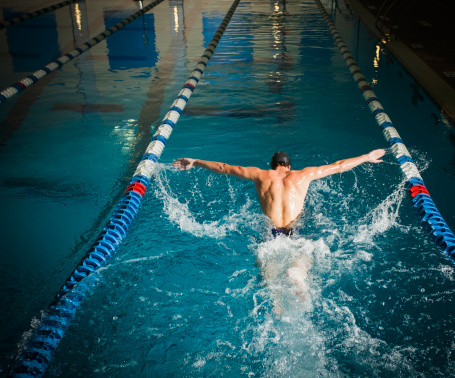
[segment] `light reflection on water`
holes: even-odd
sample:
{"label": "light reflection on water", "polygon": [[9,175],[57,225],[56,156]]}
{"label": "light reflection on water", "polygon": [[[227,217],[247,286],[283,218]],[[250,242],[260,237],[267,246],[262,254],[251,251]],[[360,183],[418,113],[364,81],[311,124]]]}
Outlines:
{"label": "light reflection on water", "polygon": [[[327,163],[385,145],[313,3],[278,3],[280,13],[274,13],[277,4],[241,3],[164,153],[135,224],[111,263],[87,281],[90,291],[51,364],[48,375],[167,376],[335,376],[444,375],[454,370],[451,354],[454,323],[450,304],[454,291],[453,267],[429,241],[413,213],[398,167],[388,154],[383,165],[368,166],[312,184],[295,238],[270,239],[267,220],[261,215],[252,184],[198,170],[177,173],[169,167],[174,158],[188,156],[267,168],[271,154],[280,148],[290,153],[294,168]],[[108,170],[108,176],[123,178],[125,162],[134,151],[145,124],[151,124],[156,116],[148,114],[136,124],[142,106],[148,90],[148,102],[157,94],[147,79],[159,82],[164,68],[147,70],[130,68],[127,73],[120,64],[109,73],[118,78],[116,92],[105,94],[104,100],[123,102],[131,115],[105,119],[98,114],[84,115],[83,127],[90,127],[92,152],[84,158],[92,163],[71,170],[76,181],[88,181],[84,171],[91,171],[91,183]],[[65,178],[41,180],[2,179],[2,186],[16,190],[16,197],[51,199],[66,206],[93,198],[93,184],[80,185]],[[368,52],[358,60],[367,77],[374,71],[376,90],[387,110],[399,113],[393,105],[408,97],[406,81],[391,95],[381,84],[398,85],[389,59],[377,59],[378,67],[372,65],[376,45],[363,33],[359,42]],[[177,60],[165,86],[159,87],[161,108],[154,113],[164,113],[185,77],[185,64],[192,68],[201,44],[182,38],[183,28],[177,28],[171,58]],[[407,119],[402,134],[410,137],[413,158],[430,182],[439,180],[453,186],[451,176],[435,174],[430,163],[435,153],[436,172],[446,168],[438,153],[454,149],[437,131],[426,148],[412,142],[419,131],[409,126],[418,122]],[[308,294],[298,297],[287,270],[301,258],[306,258]],[[203,12],[202,35],[206,44],[224,15],[219,8]],[[94,219],[103,205],[115,193],[110,180],[96,207],[89,200],[85,212]],[[436,110],[428,102],[410,114],[418,120]],[[118,167],[96,166],[92,158],[98,154]],[[41,280],[46,296],[53,297],[54,285]],[[263,264],[273,264],[276,274],[267,277]],[[56,260],[73,267],[68,253]],[[344,24],[343,33],[355,34],[350,21]],[[440,204],[452,214],[453,205],[447,200]],[[143,97],[124,96],[141,89]],[[82,137],[78,151],[85,151]],[[155,58],[162,62],[164,51]],[[97,237],[93,230],[86,238]]]}

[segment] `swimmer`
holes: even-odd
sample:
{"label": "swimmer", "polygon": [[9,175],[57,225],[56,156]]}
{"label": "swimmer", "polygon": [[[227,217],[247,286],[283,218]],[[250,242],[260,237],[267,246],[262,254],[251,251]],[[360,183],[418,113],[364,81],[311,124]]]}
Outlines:
{"label": "swimmer", "polygon": [[188,170],[194,167],[200,167],[216,173],[231,175],[254,182],[262,212],[270,219],[274,226],[271,232],[275,237],[279,235],[292,236],[293,228],[303,209],[309,185],[313,181],[338,173],[344,172],[364,163],[382,163],[381,157],[386,153],[384,149],[376,149],[367,154],[352,158],[340,160],[331,164],[314,167],[307,167],[300,170],[291,170],[291,162],[289,157],[285,152],[279,151],[274,154],[271,161],[271,170],[265,170],[255,167],[245,167],[218,162],[187,158],[181,158],[174,161],[173,167],[183,170]]}
{"label": "swimmer", "polygon": [[[381,157],[386,153],[384,149],[376,149],[367,154],[352,158],[340,160],[331,164],[314,167],[307,167],[300,170],[291,171],[291,164],[289,156],[284,152],[278,151],[272,157],[270,170],[265,170],[255,167],[246,167],[217,162],[186,158],[176,159],[172,166],[181,170],[188,170],[194,167],[200,167],[221,174],[227,174],[254,182],[262,212],[273,222],[272,234],[275,238],[280,235],[289,236],[293,235],[293,228],[302,211],[309,186],[311,182],[331,175],[348,171],[364,163],[382,163]],[[296,294],[302,302],[306,300],[308,296],[307,274],[312,262],[311,258],[302,256],[296,260],[292,266],[287,270],[286,275],[296,288]],[[271,282],[277,278],[276,268],[273,263],[262,265],[264,280]],[[282,310],[278,300],[274,300],[274,310],[277,314],[281,314]]]}

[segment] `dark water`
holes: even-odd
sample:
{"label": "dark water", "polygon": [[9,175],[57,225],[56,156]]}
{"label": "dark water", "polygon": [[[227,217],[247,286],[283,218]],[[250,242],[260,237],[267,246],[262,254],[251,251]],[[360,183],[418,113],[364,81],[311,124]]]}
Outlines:
{"label": "dark water", "polygon": [[[453,345],[455,323],[452,300],[455,288],[453,264],[433,244],[420,225],[405,191],[400,169],[389,152],[381,165],[364,165],[346,173],[312,183],[295,238],[271,238],[251,183],[202,171],[176,172],[169,165],[176,158],[185,156],[267,168],[270,157],[277,149],[289,152],[294,169],[329,163],[342,158],[354,156],[387,146],[313,2],[279,3],[241,2],[189,104],[166,147],[133,228],[112,261],[78,288],[87,296],[50,364],[47,376],[446,376],[454,372]],[[129,55],[122,33],[119,44],[99,46],[83,64],[93,64],[99,92],[90,86],[83,69],[76,75],[77,62],[63,69],[45,91],[1,151],[2,245],[1,283],[3,293],[1,370],[7,371],[30,330],[39,323],[40,314],[99,233],[136,166],[150,134],[148,127],[164,115],[231,3],[201,4],[197,14],[203,17],[190,28],[193,9],[172,3],[161,5],[147,17],[148,43],[135,45],[135,55],[148,57],[144,66],[120,57]],[[341,2],[336,7],[336,25],[411,152],[434,199],[451,228],[455,228],[455,209],[449,193],[454,186],[454,130],[437,108],[387,51],[378,50],[377,43]],[[65,103],[81,103],[81,94],[98,97],[97,103],[122,105],[125,112],[61,113],[50,110],[65,91]],[[298,261],[308,269],[304,302],[297,294],[287,271]],[[176,17],[187,21],[184,31],[175,27],[163,30],[159,20]],[[140,20],[128,33],[145,41]],[[117,14],[106,13],[106,25],[120,18]],[[264,278],[258,260],[273,273]],[[167,45],[160,38],[166,31],[172,37]],[[5,121],[9,107],[1,110]]]}

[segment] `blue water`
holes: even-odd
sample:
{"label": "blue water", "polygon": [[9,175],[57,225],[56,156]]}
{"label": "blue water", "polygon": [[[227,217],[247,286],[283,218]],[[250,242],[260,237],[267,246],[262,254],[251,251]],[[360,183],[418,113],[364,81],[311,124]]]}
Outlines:
{"label": "blue water", "polygon": [[[312,183],[295,238],[270,238],[268,220],[262,215],[252,183],[198,169],[180,173],[170,168],[173,159],[186,156],[268,169],[271,155],[278,150],[288,151],[294,169],[331,162],[387,146],[313,2],[290,1],[285,4],[242,1],[164,151],[135,222],[112,262],[79,285],[86,297],[51,362],[46,376],[211,376],[309,376],[448,376],[454,372],[453,342],[455,321],[452,300],[455,289],[454,265],[433,244],[420,225],[403,186],[403,177],[390,152],[381,165],[365,165],[343,174]],[[6,139],[4,131],[15,121],[10,112],[27,109],[19,97],[1,107],[2,124],[1,175],[2,237],[0,283],[2,289],[0,373],[7,372],[49,303],[104,226],[134,171],[154,128],[167,110],[231,4],[227,1],[208,5],[201,1],[182,10],[181,3],[164,3],[119,32],[117,40],[97,46],[80,59],[64,66],[34,100],[19,126]],[[450,196],[455,184],[453,129],[440,110],[387,51],[377,51],[377,42],[341,1],[334,13],[335,23],[412,154],[437,205],[451,228],[455,230],[455,206]],[[285,272],[297,261],[303,261],[308,270],[306,299],[302,301]],[[66,104],[99,104],[122,105],[122,111],[88,112],[62,110],[55,105]],[[107,7],[103,13],[107,27],[135,11],[133,5],[121,12]],[[175,6],[183,26],[165,29],[161,20],[175,18]],[[19,67],[14,75],[0,77],[4,87],[25,76]],[[134,63],[128,57],[127,34],[134,42]]]}

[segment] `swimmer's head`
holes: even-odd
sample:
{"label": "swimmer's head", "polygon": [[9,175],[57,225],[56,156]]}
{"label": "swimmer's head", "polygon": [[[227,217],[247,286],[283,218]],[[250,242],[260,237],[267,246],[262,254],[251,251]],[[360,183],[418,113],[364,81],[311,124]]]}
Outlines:
{"label": "swimmer's head", "polygon": [[278,166],[281,166],[290,167],[291,164],[289,156],[284,152],[282,151],[277,151],[272,157],[271,163],[271,167],[274,171]]}

